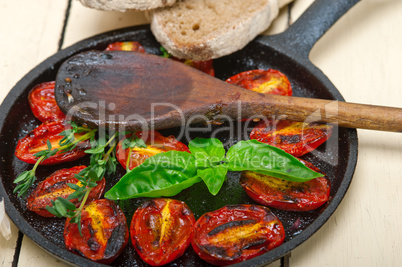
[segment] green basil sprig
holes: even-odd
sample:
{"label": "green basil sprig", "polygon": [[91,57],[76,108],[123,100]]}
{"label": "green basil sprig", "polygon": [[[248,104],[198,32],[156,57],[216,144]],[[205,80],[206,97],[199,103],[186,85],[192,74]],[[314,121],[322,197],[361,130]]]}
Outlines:
{"label": "green basil sprig", "polygon": [[226,158],[227,158],[230,171],[243,171],[245,170],[252,171],[282,179],[297,182],[305,182],[315,178],[325,176],[313,171],[300,162],[298,159],[280,149],[255,140],[249,140],[247,141],[240,141],[229,149]]}
{"label": "green basil sprig", "polygon": [[202,180],[208,188],[211,194],[216,195],[220,190],[225,180],[228,171],[239,171],[248,170],[291,181],[302,182],[323,176],[322,174],[313,171],[301,163],[298,159],[278,148],[253,140],[241,141],[230,148],[225,157],[225,150],[221,142],[214,138],[209,139],[197,138],[189,142],[189,149],[191,153],[175,151],[161,153],[149,158],[142,164],[129,172],[105,194],[106,198],[114,200],[142,197],[151,197],[172,196]]}
{"label": "green basil sprig", "polygon": [[216,195],[220,190],[226,178],[228,167],[225,157],[225,150],[222,143],[219,139],[212,138],[208,139],[202,138],[196,138],[189,143],[189,149],[191,153],[195,159],[195,164],[197,168],[197,175],[202,178],[209,190],[212,195]]}
{"label": "green basil sprig", "polygon": [[104,194],[106,198],[114,200],[141,197],[149,197],[172,196],[202,180],[197,174],[197,169],[194,164],[195,160],[193,155],[187,152],[169,151],[170,152],[160,153],[155,155],[147,159],[141,164],[123,176],[109,191]]}

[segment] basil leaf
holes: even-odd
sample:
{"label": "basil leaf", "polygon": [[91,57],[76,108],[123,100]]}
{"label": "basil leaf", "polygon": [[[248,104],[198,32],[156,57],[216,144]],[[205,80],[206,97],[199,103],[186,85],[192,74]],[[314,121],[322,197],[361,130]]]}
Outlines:
{"label": "basil leaf", "polygon": [[120,181],[115,184],[105,195],[106,198],[113,200],[143,197],[151,197],[172,196],[202,180],[197,174],[197,170],[194,163],[195,161],[194,157],[191,153],[176,151],[168,151],[170,152],[160,153],[153,156],[144,161],[145,162],[135,168],[122,177]]}
{"label": "basil leaf", "polygon": [[207,168],[202,170],[198,169],[197,173],[203,180],[207,186],[209,190],[212,195],[216,195],[220,190],[223,184],[226,179],[226,175],[228,170],[228,166],[225,164],[221,164],[223,165],[219,165],[212,168]]}
{"label": "basil leaf", "polygon": [[303,164],[296,158],[280,149],[255,140],[249,140],[247,141],[240,141],[229,149],[226,157],[229,162],[228,163],[229,171],[241,171],[246,170],[253,171],[286,180],[298,182],[304,182],[319,177],[323,176],[322,174],[315,172]]}
{"label": "basil leaf", "polygon": [[225,150],[222,143],[219,139],[213,138],[208,139],[202,138],[196,138],[189,143],[189,150],[194,156],[196,160],[196,167],[211,167],[215,163],[222,162],[225,158]]}

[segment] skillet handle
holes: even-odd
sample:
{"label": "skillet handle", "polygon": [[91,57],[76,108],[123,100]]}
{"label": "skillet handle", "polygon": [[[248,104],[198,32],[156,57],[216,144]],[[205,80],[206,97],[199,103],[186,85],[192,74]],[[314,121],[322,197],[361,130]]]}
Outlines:
{"label": "skillet handle", "polygon": [[313,46],[328,29],[343,15],[360,0],[316,0],[300,17],[297,21],[281,34],[275,35],[271,40],[270,36],[265,36],[261,38],[266,37],[266,41],[272,45],[272,41],[275,41],[275,46],[289,53],[303,57],[307,59]]}

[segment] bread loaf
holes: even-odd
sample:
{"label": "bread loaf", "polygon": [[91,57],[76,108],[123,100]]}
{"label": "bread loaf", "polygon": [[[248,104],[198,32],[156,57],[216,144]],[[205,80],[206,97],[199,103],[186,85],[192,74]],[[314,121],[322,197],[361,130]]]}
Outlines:
{"label": "bread loaf", "polygon": [[198,60],[207,60],[227,55],[241,49],[259,34],[268,28],[273,19],[277,17],[279,8],[293,0],[250,0],[246,1],[242,0],[177,0],[176,4],[170,7],[154,10],[150,12],[151,29],[155,37],[169,53],[179,58]]}
{"label": "bread loaf", "polygon": [[84,6],[100,10],[111,11],[119,11],[123,12],[127,10],[146,10],[173,5],[177,0],[79,0]]}

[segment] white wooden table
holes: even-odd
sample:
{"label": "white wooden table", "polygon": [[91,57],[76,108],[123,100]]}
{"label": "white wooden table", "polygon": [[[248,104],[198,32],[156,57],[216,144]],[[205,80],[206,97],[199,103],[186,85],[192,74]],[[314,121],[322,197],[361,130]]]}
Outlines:
{"label": "white wooden table", "polygon": [[[359,130],[359,158],[353,181],[345,198],[335,213],[323,227],[312,237],[292,252],[289,262],[290,267],[311,266],[402,266],[402,211],[402,195],[400,191],[402,187],[402,134]],[[312,50],[311,59],[331,80],[340,91],[347,101],[390,106],[402,107],[402,0],[363,0],[337,22]],[[0,101],[4,98],[17,81],[36,65],[62,48],[66,47],[82,39],[113,29],[147,23],[142,12],[117,13],[96,11],[83,7],[78,1],[58,0],[1,0],[0,5],[0,33],[2,38],[0,44]],[[12,224],[12,238],[7,241],[0,235],[0,265],[5,266],[63,266],[65,265],[41,249],[28,238],[19,233],[18,229]],[[291,8],[284,8],[279,17],[267,32],[267,34],[277,33],[285,29],[288,21],[293,22],[313,0],[296,0]],[[281,262],[277,261],[270,266],[279,266]]]}

